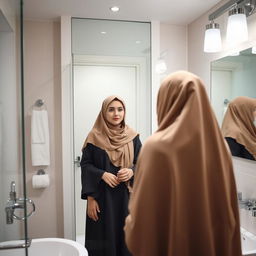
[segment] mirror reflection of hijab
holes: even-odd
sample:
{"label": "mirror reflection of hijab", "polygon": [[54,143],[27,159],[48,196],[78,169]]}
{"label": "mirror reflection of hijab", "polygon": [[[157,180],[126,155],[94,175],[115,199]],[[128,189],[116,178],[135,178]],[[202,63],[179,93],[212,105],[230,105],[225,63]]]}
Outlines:
{"label": "mirror reflection of hijab", "polygon": [[101,110],[98,116],[92,129],[88,135],[84,143],[83,148],[86,147],[87,143],[90,143],[106,151],[113,165],[124,168],[128,168],[132,167],[132,164],[134,155],[133,140],[137,134],[132,128],[125,124],[125,120],[122,121],[120,127],[115,130],[110,128],[106,120],[106,114],[109,105],[112,101],[117,100],[121,102],[126,113],[125,106],[125,102],[119,97],[114,95],[108,97],[103,101]]}
{"label": "mirror reflection of hijab", "polygon": [[196,75],[183,71],[179,71],[168,76],[162,83],[158,93],[157,105],[158,129],[152,136],[147,139],[140,153],[136,169],[134,186],[129,206],[130,214],[127,218],[125,229],[127,245],[133,256],[154,256],[158,255],[179,256],[205,255],[210,256],[241,256],[240,233],[240,227],[237,200],[236,188],[231,158],[211,107],[202,81]]}
{"label": "mirror reflection of hijab", "polygon": [[224,117],[221,130],[224,137],[230,137],[236,140],[240,144],[244,145],[245,147],[254,157],[256,160],[256,128],[254,124],[254,114],[253,114],[256,109],[256,99],[251,98],[242,96],[236,98],[229,103],[228,108]]}

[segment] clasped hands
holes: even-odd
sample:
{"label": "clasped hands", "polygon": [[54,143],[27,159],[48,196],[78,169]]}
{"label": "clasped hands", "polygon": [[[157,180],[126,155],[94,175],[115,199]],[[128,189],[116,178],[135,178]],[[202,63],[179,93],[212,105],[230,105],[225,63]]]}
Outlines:
{"label": "clasped hands", "polygon": [[[105,173],[101,176],[105,183],[106,183],[111,187],[113,188],[117,186],[121,182],[125,182],[129,180],[130,180],[133,175],[133,170],[128,168],[124,168],[120,170],[119,170],[117,174],[117,176],[113,174],[108,172],[103,172]],[[100,210],[98,202],[92,197],[88,196],[88,204],[87,213],[90,218],[95,221],[97,221],[99,218],[98,213],[100,213]]]}
{"label": "clasped hands", "polygon": [[106,183],[111,187],[113,188],[117,186],[121,182],[125,182],[129,180],[130,180],[133,175],[133,170],[128,168],[123,168],[118,171],[117,176],[113,174],[108,172],[104,172],[102,178],[104,181]]}

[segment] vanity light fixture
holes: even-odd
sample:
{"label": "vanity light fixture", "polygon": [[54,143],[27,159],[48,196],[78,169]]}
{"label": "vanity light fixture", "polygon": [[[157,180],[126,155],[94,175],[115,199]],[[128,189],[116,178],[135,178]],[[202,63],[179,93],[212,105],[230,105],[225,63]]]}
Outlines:
{"label": "vanity light fixture", "polygon": [[113,12],[117,12],[121,9],[117,6],[112,6],[114,7],[110,7],[110,10]]}
{"label": "vanity light fixture", "polygon": [[247,22],[244,8],[240,8],[236,7],[229,11],[229,14],[227,26],[227,39],[226,37],[227,43],[231,46],[233,46],[237,44],[248,40],[248,33]]}
{"label": "vanity light fixture", "polygon": [[222,45],[221,40],[221,36],[219,26],[219,24],[215,23],[213,22],[215,21],[211,21],[211,23],[206,25],[206,28],[204,42],[204,52],[216,52],[221,51]]}
{"label": "vanity light fixture", "polygon": [[244,41],[248,40],[248,33],[247,22],[246,18],[255,12],[256,8],[256,0],[230,0],[220,7],[215,11],[208,16],[210,23],[206,27],[204,43],[204,52],[217,52],[221,50],[221,47],[219,46],[221,39],[209,39],[212,38],[219,38],[220,32],[218,24],[213,21],[226,12],[230,12],[229,13],[227,28],[226,39],[229,46],[234,46]]}
{"label": "vanity light fixture", "polygon": [[155,66],[155,70],[157,74],[162,74],[166,72],[167,68],[166,61],[165,63],[165,58],[168,52],[168,50],[165,50],[161,52],[159,57],[157,61]]}

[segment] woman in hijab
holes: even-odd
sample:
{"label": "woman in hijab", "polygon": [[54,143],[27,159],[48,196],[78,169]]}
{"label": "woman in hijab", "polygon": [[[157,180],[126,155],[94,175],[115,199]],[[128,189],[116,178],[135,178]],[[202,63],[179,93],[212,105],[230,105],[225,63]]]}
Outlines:
{"label": "woman in hijab", "polygon": [[232,154],[234,156],[240,157],[252,160],[256,160],[256,99],[240,96],[230,102],[223,121],[221,130],[223,135],[228,143]]}
{"label": "woman in hijab", "polygon": [[152,136],[148,138],[141,150],[136,169],[135,181],[129,205],[130,214],[126,219],[125,231],[127,246],[133,256],[235,256],[241,256],[239,217],[237,203],[236,187],[233,172],[231,158],[212,110],[202,81],[196,75],[183,71],[179,71],[168,76],[162,83],[158,93],[157,106],[158,129]]}
{"label": "woman in hijab", "polygon": [[123,227],[124,227],[125,218],[128,214],[128,206],[129,194],[128,187],[133,178],[134,167],[136,163],[141,144],[138,133],[125,124],[125,105],[123,100],[116,96],[110,96],[104,100],[101,110],[93,127],[86,139],[83,148],[83,153],[81,162],[82,176],[82,189],[81,198],[87,200],[86,236],[85,244],[90,256],[128,256],[130,255],[125,244]]}

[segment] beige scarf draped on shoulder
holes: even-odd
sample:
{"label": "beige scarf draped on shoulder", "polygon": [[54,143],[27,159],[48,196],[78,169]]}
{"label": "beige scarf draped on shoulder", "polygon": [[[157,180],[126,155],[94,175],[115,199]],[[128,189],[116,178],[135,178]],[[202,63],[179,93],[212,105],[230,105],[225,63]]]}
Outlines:
{"label": "beige scarf draped on shoulder", "polygon": [[109,105],[113,100],[117,100],[121,102],[125,110],[125,102],[119,97],[114,95],[107,98],[103,102],[101,110],[98,116],[92,129],[88,135],[84,143],[83,148],[85,148],[88,142],[106,151],[112,164],[118,167],[124,168],[128,168],[132,167],[134,155],[133,140],[137,135],[135,131],[125,124],[125,121],[123,121],[121,126],[116,130],[110,128],[106,119],[106,113]]}
{"label": "beige scarf draped on shoulder", "polygon": [[253,112],[256,110],[256,99],[251,98],[242,96],[236,98],[229,103],[227,110],[224,117],[221,129],[224,137],[230,137],[234,139],[239,143],[245,146],[245,147],[254,157],[256,160],[256,128],[253,122],[254,120]]}
{"label": "beige scarf draped on shoulder", "polygon": [[137,163],[134,186],[129,205],[130,214],[126,220],[125,231],[127,246],[133,256],[241,256],[240,229],[236,189],[231,158],[211,107],[202,81],[196,75],[183,71],[179,71],[170,75],[163,81],[158,94],[157,104],[158,130],[150,137],[146,141],[143,146]]}

